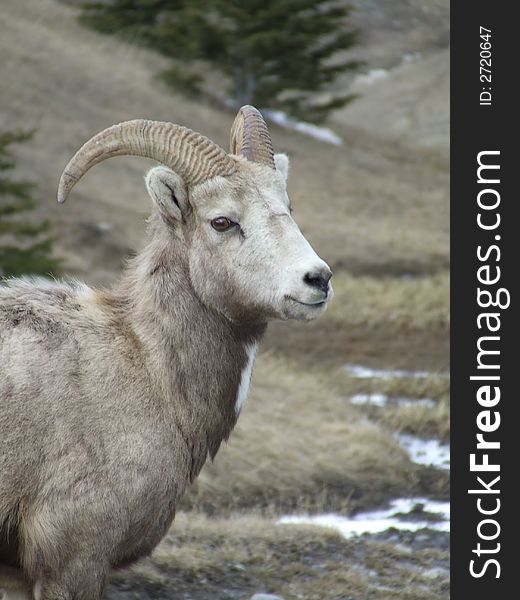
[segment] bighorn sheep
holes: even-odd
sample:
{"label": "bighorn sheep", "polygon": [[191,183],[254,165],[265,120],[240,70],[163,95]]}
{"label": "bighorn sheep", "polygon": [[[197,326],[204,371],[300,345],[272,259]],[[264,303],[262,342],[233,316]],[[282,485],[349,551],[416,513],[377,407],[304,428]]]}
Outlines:
{"label": "bighorn sheep", "polygon": [[152,158],[163,164],[148,172],[145,184],[154,203],[146,244],[111,291],[96,291],[80,283],[13,280],[0,284],[0,567],[19,570],[35,597],[42,600],[96,600],[101,597],[108,572],[150,553],[172,525],[176,504],[210,455],[212,459],[235,425],[247,393],[256,349],[269,319],[314,319],[323,313],[332,294],[330,269],[315,253],[294,223],[286,190],[288,157],[274,154],[267,126],[255,107],[241,108],[232,126],[230,155],[201,134],[171,123],[137,120],[114,125],[89,140],[69,162],[59,182],[58,201],[64,202],[72,188],[92,166],[114,155],[134,155]]}

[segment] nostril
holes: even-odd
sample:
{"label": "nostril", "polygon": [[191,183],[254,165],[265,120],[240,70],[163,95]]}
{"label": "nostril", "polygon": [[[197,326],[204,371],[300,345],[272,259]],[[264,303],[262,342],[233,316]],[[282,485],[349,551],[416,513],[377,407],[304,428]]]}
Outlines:
{"label": "nostril", "polygon": [[328,269],[323,269],[318,271],[313,272],[309,272],[305,275],[303,279],[306,284],[316,288],[320,289],[326,293],[328,290],[328,285],[330,280],[332,276],[332,272]]}
{"label": "nostril", "polygon": [[333,274],[331,270],[327,268],[322,276],[327,286],[330,281],[332,277]]}

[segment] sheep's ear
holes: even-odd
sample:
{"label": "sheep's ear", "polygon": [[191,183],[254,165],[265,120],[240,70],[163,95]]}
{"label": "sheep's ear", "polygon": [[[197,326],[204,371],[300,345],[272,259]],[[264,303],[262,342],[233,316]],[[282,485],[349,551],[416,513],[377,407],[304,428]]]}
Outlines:
{"label": "sheep's ear", "polygon": [[274,160],[276,169],[283,177],[285,181],[287,181],[289,172],[289,159],[287,155],[283,153],[279,153],[274,155]]}
{"label": "sheep's ear", "polygon": [[174,220],[183,221],[189,207],[187,189],[183,179],[173,171],[163,166],[158,166],[150,170],[147,174],[145,178],[146,187],[150,196],[158,208],[162,216],[168,221]]}

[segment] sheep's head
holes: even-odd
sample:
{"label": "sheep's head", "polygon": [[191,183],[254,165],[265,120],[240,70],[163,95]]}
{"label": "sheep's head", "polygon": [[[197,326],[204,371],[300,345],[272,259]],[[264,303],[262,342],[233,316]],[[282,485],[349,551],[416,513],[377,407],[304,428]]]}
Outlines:
{"label": "sheep's head", "polygon": [[139,155],[156,159],[164,165],[154,168],[147,174],[146,185],[162,219],[163,226],[170,231],[172,243],[182,241],[193,288],[201,300],[233,320],[252,319],[265,321],[272,318],[312,320],[323,313],[332,295],[330,268],[316,254],[293,221],[286,186],[289,159],[283,154],[274,155],[266,124],[258,111],[246,105],[239,112],[231,130],[231,155],[205,137],[188,129],[173,124],[148,121],[131,121],[114,126],[94,137],[81,148],[63,172],[58,195],[59,201],[63,202],[74,185],[89,168],[108,157],[118,155]]}

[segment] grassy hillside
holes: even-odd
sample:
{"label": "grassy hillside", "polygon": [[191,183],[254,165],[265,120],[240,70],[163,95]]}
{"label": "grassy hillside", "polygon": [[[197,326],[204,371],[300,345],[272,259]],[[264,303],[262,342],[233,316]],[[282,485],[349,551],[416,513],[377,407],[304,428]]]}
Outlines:
{"label": "grassy hillside", "polygon": [[[161,57],[82,28],[75,20],[76,10],[53,0],[4,0],[0,16],[2,68],[0,126],[17,124],[37,128],[34,144],[21,150],[21,168],[29,171],[39,185],[44,211],[53,218],[60,234],[62,253],[68,256],[69,268],[94,282],[107,283],[125,250],[138,245],[142,230],[141,218],[147,211],[141,176],[145,166],[142,160],[118,159],[102,165],[80,184],[67,207],[56,207],[53,202],[60,171],[70,156],[90,135],[115,122],[141,116],[174,121],[197,129],[226,147],[232,115],[172,94],[154,81],[152,76],[165,63]],[[384,136],[382,131],[372,131],[361,120],[356,127],[343,126],[345,144],[340,149],[273,126],[272,131],[276,149],[288,152],[293,160],[290,188],[301,227],[332,264],[355,273],[430,273],[447,267],[447,182],[446,161]],[[97,222],[113,224],[113,231],[99,239],[98,248],[76,253],[78,241],[88,241]],[[105,265],[99,264],[102,255]]]}

